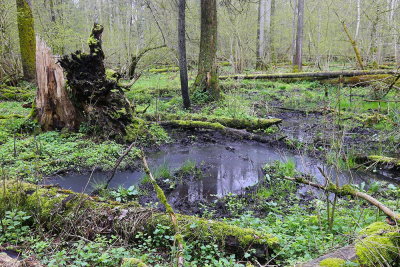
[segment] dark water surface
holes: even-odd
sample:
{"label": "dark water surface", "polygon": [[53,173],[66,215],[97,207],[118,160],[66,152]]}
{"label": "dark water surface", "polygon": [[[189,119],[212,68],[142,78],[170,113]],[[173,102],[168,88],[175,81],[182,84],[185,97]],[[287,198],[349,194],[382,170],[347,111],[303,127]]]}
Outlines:
{"label": "dark water surface", "polygon": [[[186,147],[179,144],[166,145],[160,152],[150,153],[147,156],[150,167],[154,171],[160,166],[168,166],[172,171],[178,169],[188,160],[204,165],[206,170],[202,179],[187,181],[183,184],[177,186],[171,194],[177,198],[186,198],[190,201],[202,199],[210,199],[216,196],[223,196],[229,193],[241,193],[245,187],[255,185],[263,176],[262,167],[267,163],[271,163],[277,160],[285,161],[292,160],[295,164],[298,171],[315,176],[317,182],[324,184],[325,179],[317,168],[322,168],[332,181],[338,180],[340,184],[368,184],[375,180],[388,180],[392,182],[396,181],[388,174],[376,174],[364,172],[346,171],[338,173],[332,168],[315,159],[302,155],[296,155],[292,153],[280,151],[272,148],[267,145],[253,142],[235,142],[228,141],[217,143],[194,144]],[[106,182],[109,172],[94,172],[89,182],[89,174],[70,174],[49,179],[45,183],[57,184],[66,189],[70,189],[77,192],[89,192],[93,190],[96,184]],[[126,171],[116,173],[109,187],[127,186],[139,184],[144,175],[143,171]],[[308,190],[306,186],[299,191]]]}

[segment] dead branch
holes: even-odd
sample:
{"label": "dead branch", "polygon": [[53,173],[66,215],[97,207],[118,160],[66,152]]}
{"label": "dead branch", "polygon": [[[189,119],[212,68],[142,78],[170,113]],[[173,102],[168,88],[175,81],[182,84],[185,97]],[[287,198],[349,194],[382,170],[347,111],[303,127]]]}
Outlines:
{"label": "dead branch", "polygon": [[386,206],[378,200],[371,196],[365,193],[359,191],[355,189],[348,185],[342,186],[342,187],[329,183],[326,187],[312,182],[303,178],[282,177],[284,179],[311,186],[328,192],[334,193],[339,196],[351,196],[363,199],[375,206],[393,220],[400,224],[400,216]]}

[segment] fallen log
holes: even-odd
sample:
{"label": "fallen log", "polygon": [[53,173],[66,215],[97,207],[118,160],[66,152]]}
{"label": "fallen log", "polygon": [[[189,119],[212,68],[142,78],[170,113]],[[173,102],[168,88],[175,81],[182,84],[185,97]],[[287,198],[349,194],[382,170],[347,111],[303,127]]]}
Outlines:
{"label": "fallen log", "polygon": [[176,120],[183,121],[196,121],[214,123],[218,123],[226,127],[238,129],[254,130],[265,129],[271,126],[279,124],[283,121],[277,118],[266,119],[262,118],[254,119],[244,119],[224,117],[212,117],[208,116],[208,117],[200,115],[192,114],[183,115],[171,114],[161,114],[157,115],[151,114],[146,114],[145,117],[148,120],[155,121],[159,120],[164,121],[172,121]]}
{"label": "fallen log", "polygon": [[219,76],[219,80],[236,79],[234,80],[249,79],[290,79],[303,78],[324,79],[344,77],[351,77],[369,75],[381,75],[388,74],[393,75],[398,73],[397,70],[374,70],[364,71],[358,70],[356,71],[342,71],[320,72],[313,72],[291,73],[286,73],[264,74],[259,74],[235,75]]}
{"label": "fallen log", "polygon": [[158,123],[162,126],[177,127],[188,129],[197,129],[199,128],[220,131],[225,134],[235,136],[243,139],[257,141],[263,143],[270,143],[274,141],[271,138],[257,134],[252,133],[245,130],[236,129],[224,126],[219,123],[215,123],[199,121],[183,120],[174,120],[170,121],[163,121]]}
{"label": "fallen log", "polygon": [[380,201],[365,193],[361,192],[349,185],[345,185],[341,187],[333,184],[334,183],[328,183],[326,186],[314,183],[310,181],[300,177],[296,178],[288,177],[281,177],[284,179],[307,185],[323,190],[327,192],[333,193],[339,196],[351,196],[363,199],[375,206],[389,217],[395,222],[400,223],[400,216],[380,202]]}
{"label": "fallen log", "polygon": [[[142,207],[134,201],[126,204],[109,201],[102,201],[98,198],[62,189],[52,186],[40,186],[21,182],[5,180],[0,185],[0,215],[9,210],[16,209],[27,212],[35,221],[35,225],[42,227],[47,231],[68,238],[79,236],[85,239],[93,240],[99,235],[116,235],[128,242],[134,242],[136,233],[142,231],[152,234],[158,224],[169,227],[172,236],[174,228],[168,213],[158,212],[153,209]],[[184,215],[176,214],[176,218],[179,231],[186,240],[196,240],[200,243],[207,244],[214,242],[219,245],[219,249],[241,257],[250,249],[255,249],[257,258],[269,261],[272,250],[279,249],[278,239],[272,235],[247,228],[242,228],[222,222]]]}

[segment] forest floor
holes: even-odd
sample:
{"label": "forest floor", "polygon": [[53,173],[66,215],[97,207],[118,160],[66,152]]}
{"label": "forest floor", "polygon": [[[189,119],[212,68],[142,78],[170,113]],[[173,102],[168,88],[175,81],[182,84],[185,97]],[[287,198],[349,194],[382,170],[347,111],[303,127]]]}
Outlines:
{"label": "forest floor", "polygon": [[[358,189],[366,191],[396,211],[400,212],[400,188],[394,183],[399,175],[394,165],[383,166],[362,160],[372,155],[400,158],[400,102],[367,102],[382,93],[372,87],[351,87],[325,84],[306,81],[292,82],[252,80],[220,82],[223,93],[222,100],[207,105],[207,95],[199,93],[192,95],[193,107],[191,113],[182,109],[179,85],[179,75],[175,73],[144,74],[126,95],[135,104],[137,112],[147,109],[143,117],[155,121],[170,116],[185,118],[195,115],[211,118],[229,117],[238,119],[281,118],[283,123],[257,132],[270,139],[274,148],[310,157],[344,171],[367,168],[371,172],[379,172],[381,168],[391,167],[393,182],[376,180],[367,186],[357,185]],[[349,198],[339,198],[335,214],[335,222],[331,228],[328,224],[326,195],[312,191],[299,195],[299,186],[278,177],[300,175],[293,161],[268,162],[263,169],[264,180],[247,188],[240,195],[228,194],[222,197],[194,203],[174,203],[177,211],[274,234],[282,245],[281,250],[273,252],[274,263],[280,266],[289,266],[312,259],[353,242],[359,230],[376,221],[382,221],[384,216],[363,201]],[[79,133],[61,132],[41,133],[34,122],[25,120],[31,109],[21,106],[33,100],[35,88],[28,84],[22,84],[15,89],[0,84],[0,151],[1,177],[39,183],[43,178],[72,172],[89,173],[93,170],[109,172],[121,154],[129,144],[121,144],[111,140],[99,140],[87,136],[83,127]],[[116,239],[100,237],[94,241],[64,241],[40,232],[30,236],[29,229],[18,226],[13,236],[0,235],[0,243],[3,247],[23,252],[26,257],[32,255],[48,266],[81,266],[94,265],[109,266],[125,257],[136,257],[151,265],[170,266],[172,258],[165,248],[160,249],[160,243],[171,239],[167,230],[161,226],[150,235],[144,233],[138,234],[137,243],[131,246],[122,246]],[[225,141],[246,142],[211,131],[188,131],[156,127],[150,127],[150,132],[157,140],[140,140],[146,151],[151,153],[171,144],[176,144],[182,147],[208,143],[225,145]],[[240,258],[223,253],[213,242],[204,247],[191,240],[186,245],[185,257],[189,266],[203,265],[216,266],[243,266],[254,258],[255,251],[250,250]],[[188,161],[177,169],[169,169],[162,166],[154,166],[157,180],[168,195],[178,184],[201,178],[209,166]],[[145,178],[140,184],[129,188],[117,187],[101,192],[99,197],[123,202],[136,201],[161,209],[153,190]],[[138,149],[133,149],[120,165],[119,170],[137,169],[138,164]],[[29,215],[11,210],[2,224],[16,222],[21,226],[29,220]],[[400,93],[393,89],[384,99],[392,101],[400,101]],[[225,146],[230,151],[236,147]]]}

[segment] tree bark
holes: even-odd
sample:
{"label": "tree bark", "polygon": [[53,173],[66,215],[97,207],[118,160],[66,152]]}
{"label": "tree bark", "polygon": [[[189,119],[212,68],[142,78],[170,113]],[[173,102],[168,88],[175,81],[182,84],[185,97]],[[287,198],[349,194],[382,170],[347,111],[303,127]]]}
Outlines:
{"label": "tree bark", "polygon": [[189,109],[190,107],[189,89],[188,84],[187,62],[186,51],[186,43],[185,16],[186,0],[179,0],[178,7],[179,11],[178,20],[178,32],[179,54],[180,80],[183,103],[185,109]]}
{"label": "tree bark", "polygon": [[198,73],[194,85],[194,89],[201,91],[208,92],[212,100],[216,100],[220,98],[220,91],[218,83],[218,73],[216,61],[217,45],[217,6],[216,4],[217,0],[201,0],[201,26],[200,49],[198,67]]}
{"label": "tree bark", "polygon": [[302,71],[302,49],[303,45],[304,19],[304,4],[305,0],[298,0],[298,5],[297,10],[298,8],[298,13],[297,18],[298,18],[297,22],[296,43],[295,54],[293,60],[293,66],[295,71]]}
{"label": "tree bark", "polygon": [[79,123],[79,118],[74,106],[71,101],[66,90],[64,76],[62,67],[58,64],[56,62],[50,48],[43,41],[38,38],[36,41],[37,46],[36,51],[36,60],[37,82],[38,88],[35,100],[36,107],[35,110],[35,116],[44,131],[67,129],[72,130],[76,129]]}
{"label": "tree bark", "polygon": [[19,36],[20,49],[23,72],[24,79],[30,81],[35,80],[35,76],[36,72],[35,67],[36,66],[35,61],[36,41],[35,37],[34,24],[34,20],[32,12],[31,4],[31,0],[16,0],[17,10],[17,16]]}

